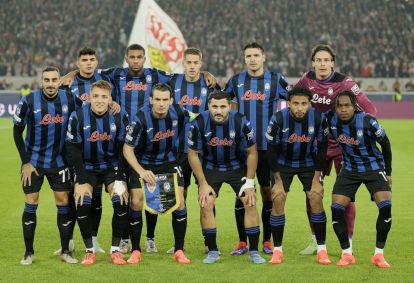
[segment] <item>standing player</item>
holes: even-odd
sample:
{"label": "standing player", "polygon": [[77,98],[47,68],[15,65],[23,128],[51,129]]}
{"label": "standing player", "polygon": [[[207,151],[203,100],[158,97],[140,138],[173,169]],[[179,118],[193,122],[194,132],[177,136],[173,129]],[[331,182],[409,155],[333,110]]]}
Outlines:
{"label": "standing player", "polygon": [[[71,173],[66,160],[62,154],[68,121],[70,113],[75,110],[76,102],[69,89],[59,89],[60,79],[59,69],[52,67],[46,67],[42,72],[41,85],[42,89],[34,91],[28,96],[23,97],[19,103],[14,116],[14,138],[22,163],[21,178],[25,195],[25,205],[22,219],[23,233],[26,249],[24,256],[20,263],[27,266],[32,263],[34,255],[33,243],[37,221],[36,214],[39,198],[39,193],[45,177],[46,177],[54,193],[57,210],[57,220],[61,243],[61,259],[68,263],[78,263],[69,250],[69,240],[71,231],[71,214],[69,202],[69,193],[72,189],[72,183]],[[27,125],[27,131],[25,141],[23,141],[23,131]]]}
{"label": "standing player", "polygon": [[[392,222],[391,213],[391,187],[392,181],[391,177],[392,169],[391,165],[392,155],[390,142],[384,130],[374,117],[364,112],[359,111],[356,97],[352,91],[343,91],[338,94],[334,101],[334,111],[328,112],[327,116],[330,132],[341,148],[344,159],[344,164],[336,180],[333,191],[331,208],[333,227],[342,249],[342,256],[337,265],[341,266],[354,264],[355,260],[348,236],[347,223],[345,216],[345,207],[355,199],[355,195],[362,182],[366,187],[377,205],[379,212],[376,224],[376,246],[371,262],[381,268],[387,268],[391,266],[384,260],[383,251]],[[381,152],[377,146],[377,141],[381,146]]]}
{"label": "standing player", "polygon": [[66,138],[68,152],[73,161],[76,174],[74,195],[77,206],[77,219],[86,249],[86,253],[82,260],[82,265],[91,265],[95,263],[95,249],[93,243],[93,231],[92,206],[93,193],[97,185],[104,184],[111,197],[114,209],[112,221],[112,233],[111,262],[118,265],[127,264],[119,250],[119,246],[123,231],[128,221],[127,211],[128,193],[122,182],[124,164],[122,150],[125,130],[129,123],[128,116],[124,114],[111,114],[109,110],[112,88],[111,84],[100,79],[91,85],[89,99],[90,103],[71,114]]}
{"label": "standing player", "polygon": [[209,251],[203,263],[213,263],[219,260],[219,254],[216,241],[216,223],[213,210],[216,198],[223,183],[225,182],[231,185],[236,195],[242,202],[245,208],[244,222],[245,232],[249,239],[250,249],[250,261],[260,264],[266,261],[258,254],[258,246],[260,231],[259,217],[256,206],[256,195],[254,185],[254,181],[258,158],[255,142],[254,132],[245,116],[230,109],[230,94],[221,91],[210,94],[208,100],[208,111],[201,113],[192,123],[188,141],[189,146],[188,159],[197,179],[199,187],[199,201],[201,213],[201,223],[203,232]]}
{"label": "standing player", "polygon": [[[220,90],[220,86],[208,87],[204,74],[201,73],[202,61],[202,54],[200,50],[196,48],[189,48],[185,50],[183,58],[184,74],[173,74],[169,83],[174,93],[174,104],[177,104],[185,108],[190,114],[190,116],[194,117],[207,109],[207,98],[210,93],[216,90]],[[191,180],[191,168],[188,162],[187,155],[188,149],[185,138],[185,135],[182,135],[179,140],[178,149],[179,159],[179,163],[184,175],[184,194],[187,198],[187,188],[189,187]],[[166,252],[169,253],[173,253],[175,248],[172,248]]]}
{"label": "standing player", "polygon": [[283,262],[284,258],[282,247],[282,243],[285,224],[285,213],[284,209],[288,192],[294,176],[297,175],[310,201],[312,213],[311,217],[315,232],[318,245],[317,261],[321,264],[330,264],[325,243],[326,237],[326,216],[323,206],[323,188],[320,182],[322,172],[326,156],[328,128],[323,114],[311,107],[312,93],[306,89],[294,89],[288,92],[288,107],[274,114],[271,119],[266,135],[269,144],[268,148],[269,164],[275,180],[275,184],[272,189],[273,208],[270,220],[274,243],[273,255],[270,263],[279,264]]}
{"label": "standing player", "polygon": [[[89,103],[89,96],[92,84],[99,80],[108,80],[105,76],[98,74],[97,70],[98,60],[95,50],[88,47],[84,47],[79,50],[76,63],[79,70],[74,76],[73,82],[70,87],[71,92],[85,103]],[[104,253],[104,250],[100,246],[97,240],[97,236],[102,213],[102,184],[98,184],[96,188],[94,188],[91,206],[92,229],[93,241],[95,252],[99,252]],[[73,252],[74,246],[72,238],[73,234],[73,229],[76,223],[76,213],[73,217],[71,238],[69,246]],[[113,112],[119,112],[119,105],[115,102],[110,101],[110,105]],[[73,196],[69,199],[73,207],[75,207]],[[60,254],[60,250],[56,250],[55,254]]]}
{"label": "standing player", "polygon": [[175,244],[174,259],[181,264],[189,264],[190,260],[185,255],[183,251],[184,242],[187,224],[187,213],[183,190],[183,186],[184,182],[181,170],[178,163],[176,144],[178,138],[186,128],[189,118],[188,112],[177,105],[172,106],[173,100],[172,92],[169,86],[164,83],[154,84],[149,101],[150,106],[142,107],[133,119],[130,130],[126,135],[124,149],[124,155],[131,168],[129,176],[129,185],[131,197],[130,214],[130,235],[132,246],[132,253],[128,263],[139,263],[141,259],[140,239],[141,235],[142,225],[143,190],[139,181],[139,177],[143,179],[151,186],[155,186],[155,174],[177,173],[178,177],[179,202],[179,208],[172,213],[172,225],[174,233]]}
{"label": "standing player", "polygon": [[[281,74],[268,71],[264,69],[265,56],[263,47],[254,41],[244,47],[244,58],[247,70],[244,71],[232,77],[228,82],[225,89],[237,102],[238,111],[246,116],[257,135],[256,139],[257,143],[258,157],[257,176],[260,186],[263,203],[262,211],[263,233],[263,251],[267,254],[273,254],[273,247],[270,241],[271,234],[270,223],[270,217],[272,206],[270,184],[270,170],[268,164],[266,155],[267,145],[265,134],[270,119],[277,109],[279,98],[286,99],[286,88],[288,84]],[[246,237],[243,224],[244,214],[244,206],[240,200],[236,198],[235,211],[236,219],[239,237],[239,242],[235,249],[231,254],[234,255],[241,255],[247,252],[246,243]]]}
{"label": "standing player", "polygon": [[[359,88],[356,82],[350,77],[334,71],[334,67],[336,55],[333,49],[328,45],[319,44],[313,48],[311,57],[313,70],[305,73],[296,85],[296,87],[306,88],[313,93],[312,102],[312,106],[321,112],[325,112],[331,109],[332,103],[336,95],[340,92],[345,90],[352,91],[356,96],[358,105],[366,112],[375,116],[377,112],[376,108],[363,92]],[[336,142],[330,137],[328,144],[327,160],[326,161],[323,176],[329,175],[333,164],[335,165],[336,173],[339,173],[343,159],[341,152]],[[351,242],[354,228],[355,216],[355,206],[352,201],[346,209],[346,214],[348,226],[349,237]],[[312,232],[312,240],[306,248],[299,253],[303,255],[307,255],[316,253],[317,247],[315,236]],[[306,200],[308,217],[311,228],[313,232],[313,228],[311,222],[311,215],[308,197]]]}

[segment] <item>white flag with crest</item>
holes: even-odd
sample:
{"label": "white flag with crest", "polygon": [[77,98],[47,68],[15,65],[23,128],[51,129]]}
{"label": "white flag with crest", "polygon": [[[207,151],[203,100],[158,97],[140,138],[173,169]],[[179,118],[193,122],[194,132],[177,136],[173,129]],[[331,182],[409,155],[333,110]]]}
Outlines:
{"label": "white flag with crest", "polygon": [[145,53],[147,58],[144,67],[149,68],[155,68],[172,73],[183,73],[182,63],[184,51],[186,50],[187,45],[180,30],[176,24],[157,4],[154,0],[141,0],[130,36],[128,45],[135,44],[139,44],[145,48]]}

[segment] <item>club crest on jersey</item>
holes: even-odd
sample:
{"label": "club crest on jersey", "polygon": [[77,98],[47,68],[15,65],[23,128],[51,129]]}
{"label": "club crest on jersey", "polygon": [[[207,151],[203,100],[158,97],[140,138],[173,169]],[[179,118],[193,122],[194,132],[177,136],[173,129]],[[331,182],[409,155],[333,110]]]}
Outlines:
{"label": "club crest on jersey", "polygon": [[64,104],[63,106],[62,104],[62,112],[64,113],[68,113],[68,105]]}
{"label": "club crest on jersey", "polygon": [[270,134],[272,130],[272,125],[269,124],[268,128],[267,126],[267,133]]}
{"label": "club crest on jersey", "polygon": [[84,102],[88,102],[89,100],[89,95],[87,93],[83,93],[80,97],[80,99]]}
{"label": "club crest on jersey", "polygon": [[39,123],[39,124],[44,125],[46,125],[54,123],[63,123],[64,121],[64,117],[58,114],[54,117],[53,117],[49,114],[45,114],[42,119]]}
{"label": "club crest on jersey", "polygon": [[235,136],[235,131],[230,131],[229,136],[231,137],[229,138],[234,138]]}
{"label": "club crest on jersey", "polygon": [[363,131],[362,130],[358,130],[357,133],[357,134],[358,137],[362,137],[363,135]]}
{"label": "club crest on jersey", "polygon": [[263,93],[263,95],[260,91],[257,93],[252,92],[254,91],[249,90],[245,92],[241,99],[244,100],[259,100],[264,101],[266,97],[266,94]]}
{"label": "club crest on jersey", "polygon": [[309,134],[313,134],[314,132],[314,127],[309,127],[308,130]]}
{"label": "club crest on jersey", "polygon": [[95,142],[100,140],[104,141],[106,140],[110,140],[112,139],[112,135],[105,132],[103,133],[99,133],[98,131],[94,131],[87,140],[91,142]]}
{"label": "club crest on jersey", "polygon": [[254,136],[254,129],[252,129],[247,135],[247,139],[249,140],[253,140]]}
{"label": "club crest on jersey", "polygon": [[115,132],[117,128],[115,124],[113,123],[111,123],[110,128],[111,132]]}
{"label": "club crest on jersey", "polygon": [[328,90],[328,95],[331,96],[333,95],[333,91],[332,87],[329,87]]}
{"label": "club crest on jersey", "polygon": [[175,127],[178,125],[178,121],[177,120],[173,120],[172,122],[172,126]]}
{"label": "club crest on jersey", "polygon": [[206,96],[207,94],[207,89],[206,88],[202,88],[201,90],[201,94],[202,96]]}
{"label": "club crest on jersey", "polygon": [[266,91],[270,90],[270,85],[271,84],[267,83],[265,85],[265,90],[268,90]]}
{"label": "club crest on jersey", "polygon": [[161,141],[159,140],[164,139],[174,136],[175,132],[176,131],[168,129],[166,132],[162,132],[160,131],[155,134],[151,140],[152,141]]}
{"label": "club crest on jersey", "polygon": [[151,83],[152,81],[152,76],[151,75],[147,75],[146,77],[146,81],[147,83]]}

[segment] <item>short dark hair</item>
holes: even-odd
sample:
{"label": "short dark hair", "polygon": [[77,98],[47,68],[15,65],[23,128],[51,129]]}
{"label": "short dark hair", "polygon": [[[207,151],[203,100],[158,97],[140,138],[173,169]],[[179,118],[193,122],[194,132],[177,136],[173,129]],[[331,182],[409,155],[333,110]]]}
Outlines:
{"label": "short dark hair", "polygon": [[92,92],[92,89],[96,88],[100,88],[101,89],[108,90],[111,94],[112,90],[112,86],[111,83],[108,82],[103,80],[100,80],[96,81],[92,84],[90,89],[91,89]]}
{"label": "short dark hair", "polygon": [[312,99],[312,94],[309,90],[305,88],[301,88],[297,87],[290,90],[287,95],[287,100],[290,101],[291,101],[291,98],[295,96],[303,96],[308,97],[309,101],[313,100]]}
{"label": "short dark hair", "polygon": [[59,77],[60,77],[60,72],[58,68],[54,66],[49,66],[45,67],[42,71],[42,77],[43,79],[43,74],[46,72],[50,72],[55,71],[57,72]]}
{"label": "short dark hair", "polygon": [[170,93],[170,98],[174,97],[173,96],[171,87],[166,83],[157,83],[153,85],[152,90],[150,96],[151,97],[153,97],[154,91],[156,90],[164,92],[167,91]]}
{"label": "short dark hair", "polygon": [[222,99],[226,99],[230,104],[231,99],[230,94],[226,92],[222,91],[215,91],[211,93],[210,93],[208,97],[208,103],[210,103],[212,99],[220,100]]}
{"label": "short dark hair", "polygon": [[335,63],[336,54],[332,47],[328,45],[323,44],[319,44],[314,47],[313,47],[312,51],[311,60],[314,61],[315,54],[321,51],[325,51],[329,53],[331,55],[333,63],[334,61]]}
{"label": "short dark hair", "polygon": [[356,96],[355,95],[352,91],[346,90],[338,93],[334,99],[333,108],[335,111],[337,106],[337,105],[339,102],[339,98],[345,96],[349,97],[350,100],[355,110],[355,112],[360,112],[362,111],[357,102]]}
{"label": "short dark hair", "polygon": [[262,52],[263,53],[264,53],[264,49],[263,46],[256,42],[251,42],[244,46],[243,51],[245,51],[247,49],[252,48],[256,48],[261,50]]}
{"label": "short dark hair", "polygon": [[187,48],[184,52],[184,56],[183,54],[184,59],[187,55],[197,55],[201,58],[199,59],[202,60],[202,53],[200,49],[192,47]]}
{"label": "short dark hair", "polygon": [[95,55],[96,57],[96,52],[93,48],[89,47],[84,47],[80,49],[79,49],[78,53],[78,57],[76,58],[79,58],[84,55]]}
{"label": "short dark hair", "polygon": [[143,51],[143,52],[145,56],[145,51],[144,47],[138,44],[131,44],[133,45],[129,45],[126,50],[126,55],[128,55],[128,52],[131,50],[139,50]]}

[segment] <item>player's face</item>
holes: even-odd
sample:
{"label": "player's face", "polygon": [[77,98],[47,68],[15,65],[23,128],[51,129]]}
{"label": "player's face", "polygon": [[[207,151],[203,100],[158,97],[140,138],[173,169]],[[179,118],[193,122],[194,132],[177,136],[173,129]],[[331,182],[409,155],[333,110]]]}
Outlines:
{"label": "player's face", "polygon": [[150,103],[152,106],[152,111],[155,117],[160,118],[162,118],[166,116],[168,112],[169,108],[169,106],[173,103],[173,99],[170,97],[170,93],[171,92],[167,91],[154,90],[153,95],[150,99]]}
{"label": "player's face", "polygon": [[48,97],[52,97],[56,95],[58,92],[59,87],[60,83],[60,77],[58,72],[54,71],[47,71],[49,72],[44,72],[42,75],[41,86],[43,90],[43,91]]}
{"label": "player's face", "polygon": [[192,54],[188,54],[184,59],[183,63],[185,76],[191,78],[191,80],[198,79],[199,77],[202,64],[201,59],[198,55]]}
{"label": "player's face", "polygon": [[304,118],[308,111],[311,106],[311,104],[308,97],[304,96],[297,96],[297,95],[292,97],[288,103],[288,105],[290,109],[290,111],[294,118],[299,119],[300,119]]}
{"label": "player's face", "polygon": [[263,70],[263,68],[265,60],[265,56],[260,49],[256,48],[249,48],[244,51],[244,57],[246,66],[248,70],[248,71],[255,72],[259,72]]}
{"label": "player's face", "polygon": [[315,72],[317,80],[324,80],[326,79],[332,74],[334,65],[334,60],[333,62],[332,57],[329,52],[325,51],[320,51],[315,54],[314,59],[312,62],[312,67],[314,67]]}
{"label": "player's face", "polygon": [[209,103],[208,104],[208,108],[210,112],[212,118],[215,122],[220,123],[221,123],[227,120],[229,115],[230,109],[230,104],[228,100],[224,98],[222,99],[211,99]]}
{"label": "player's face", "polygon": [[97,57],[94,55],[81,55],[78,59],[76,64],[80,71],[80,73],[82,76],[91,77],[97,67],[98,63]]}
{"label": "player's face", "polygon": [[109,103],[112,101],[111,96],[111,92],[108,90],[97,87],[94,87],[91,91],[89,98],[89,102],[91,103],[91,108],[93,112],[99,115],[103,114],[107,111],[109,107]]}
{"label": "player's face", "polygon": [[144,51],[140,50],[129,50],[127,54],[126,58],[125,58],[130,70],[135,73],[138,73],[142,71],[145,61],[146,58],[144,54]]}
{"label": "player's face", "polygon": [[345,121],[346,121],[350,120],[353,116],[355,112],[355,109],[351,102],[350,98],[347,96],[340,96],[335,107],[335,110],[340,120]]}

